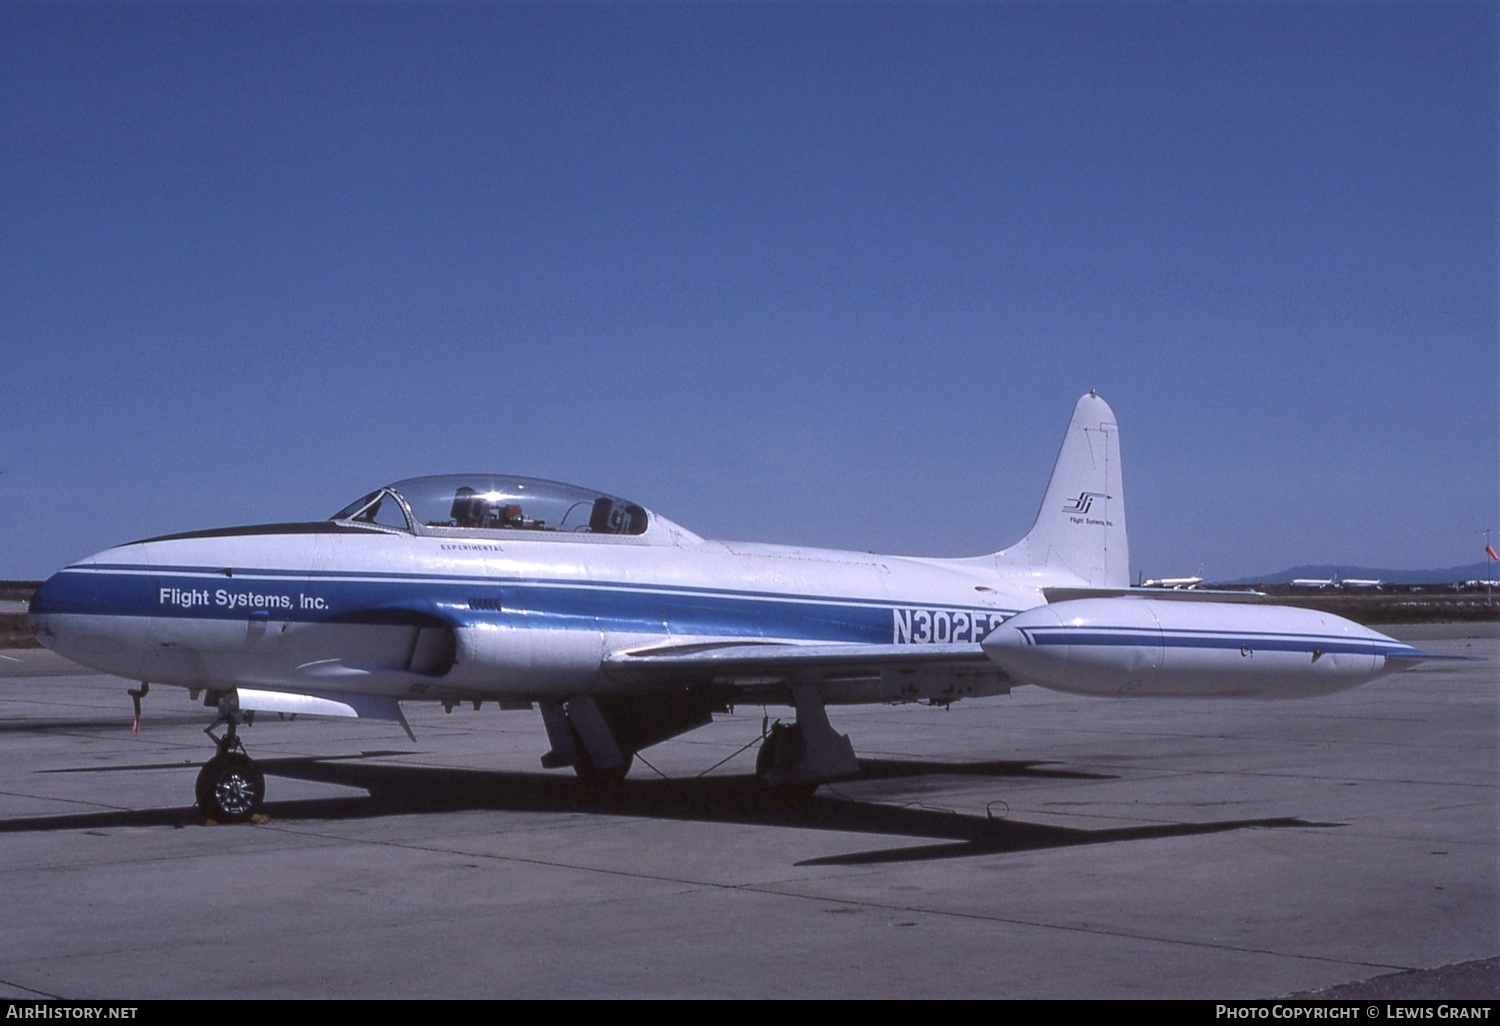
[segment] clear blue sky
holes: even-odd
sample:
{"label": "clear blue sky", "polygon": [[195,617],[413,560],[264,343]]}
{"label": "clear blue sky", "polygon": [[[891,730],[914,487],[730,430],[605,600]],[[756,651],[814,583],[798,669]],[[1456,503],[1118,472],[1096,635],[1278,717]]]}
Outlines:
{"label": "clear blue sky", "polygon": [[165,531],[327,515],[374,485],[416,474],[492,469],[577,482],[630,497],[706,535],[936,555],[987,552],[1012,542],[1030,525],[1073,401],[1094,387],[1114,405],[1122,428],[1134,566],[1148,573],[1236,577],[1308,562],[1429,568],[1481,560],[1482,528],[1500,526],[1500,344],[1497,327],[1497,12],[1495,3],[1233,2],[746,4],[64,4],[0,2],[0,349],[7,402],[0,452],[0,577],[38,577],[107,545]]}

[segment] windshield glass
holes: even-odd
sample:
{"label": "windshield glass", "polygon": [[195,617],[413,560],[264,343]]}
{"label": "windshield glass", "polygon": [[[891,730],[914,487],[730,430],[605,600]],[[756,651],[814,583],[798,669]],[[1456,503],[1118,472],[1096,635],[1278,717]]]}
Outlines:
{"label": "windshield glass", "polygon": [[339,512],[332,519],[397,526],[391,521],[398,516],[404,527],[408,511],[417,533],[445,533],[451,531],[527,531],[640,535],[647,529],[647,513],[642,507],[616,497],[570,485],[537,479],[488,475],[453,475],[403,480],[364,497]]}
{"label": "windshield glass", "polygon": [[332,516],[331,520],[345,520],[388,527],[401,530],[411,530],[411,524],[400,498],[390,489],[384,488],[362,497]]}

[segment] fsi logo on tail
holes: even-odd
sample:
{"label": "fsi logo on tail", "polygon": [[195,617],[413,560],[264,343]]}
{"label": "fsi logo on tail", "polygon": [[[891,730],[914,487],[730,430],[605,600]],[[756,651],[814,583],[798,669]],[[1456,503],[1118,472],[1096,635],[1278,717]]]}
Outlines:
{"label": "fsi logo on tail", "polygon": [[1095,499],[1110,499],[1108,495],[1101,493],[1084,491],[1078,497],[1062,507],[1062,512],[1073,514],[1087,514],[1090,510]]}

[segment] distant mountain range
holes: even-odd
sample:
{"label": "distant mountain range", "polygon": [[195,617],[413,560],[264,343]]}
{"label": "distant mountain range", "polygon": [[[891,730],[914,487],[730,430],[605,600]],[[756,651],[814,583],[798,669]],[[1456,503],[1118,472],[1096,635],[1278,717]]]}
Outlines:
{"label": "distant mountain range", "polygon": [[1297,566],[1272,574],[1211,583],[1232,585],[1275,584],[1289,584],[1295,579],[1354,579],[1377,580],[1389,584],[1429,584],[1484,580],[1489,571],[1500,581],[1500,563],[1491,563],[1488,571],[1485,562],[1476,563],[1440,569],[1412,570],[1329,564]]}

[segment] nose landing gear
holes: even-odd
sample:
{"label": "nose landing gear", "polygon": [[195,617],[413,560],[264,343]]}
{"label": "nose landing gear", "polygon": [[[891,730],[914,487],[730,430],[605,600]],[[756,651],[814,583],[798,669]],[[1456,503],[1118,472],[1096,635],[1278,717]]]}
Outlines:
{"label": "nose landing gear", "polygon": [[[195,797],[199,809],[210,819],[227,823],[247,821],[260,810],[265,795],[265,778],[258,766],[246,753],[237,735],[237,726],[243,720],[232,692],[219,698],[220,717],[204,731],[216,742],[217,754],[204,765],[196,780]],[[217,737],[211,732],[222,723],[228,726],[223,737]]]}

